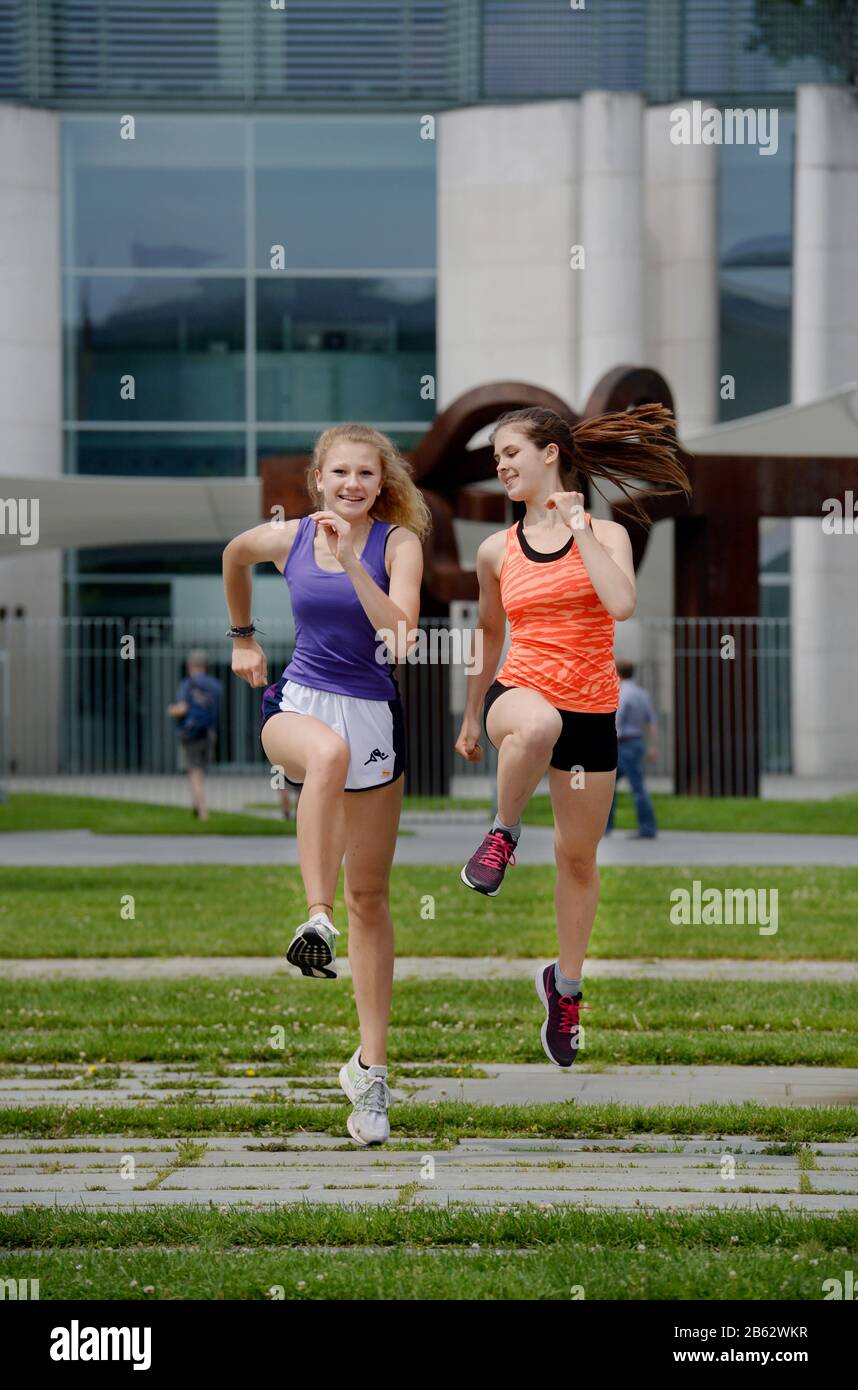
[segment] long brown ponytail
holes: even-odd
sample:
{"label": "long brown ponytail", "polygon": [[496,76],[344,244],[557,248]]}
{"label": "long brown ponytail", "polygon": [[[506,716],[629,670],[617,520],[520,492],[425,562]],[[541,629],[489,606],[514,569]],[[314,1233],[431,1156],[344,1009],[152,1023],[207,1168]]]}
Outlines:
{"label": "long brown ponytail", "polygon": [[690,496],[691,487],[687,474],[677,457],[678,444],[673,413],[661,404],[644,404],[622,412],[613,412],[590,418],[573,427],[566,419],[545,407],[531,407],[506,413],[497,420],[491,441],[501,426],[520,427],[523,433],[541,449],[553,442],[558,448],[561,489],[567,491],[579,491],[582,476],[591,481],[600,493],[596,480],[608,481],[618,487],[644,520],[645,512],[629,483],[653,483],[668,492],[680,492]]}

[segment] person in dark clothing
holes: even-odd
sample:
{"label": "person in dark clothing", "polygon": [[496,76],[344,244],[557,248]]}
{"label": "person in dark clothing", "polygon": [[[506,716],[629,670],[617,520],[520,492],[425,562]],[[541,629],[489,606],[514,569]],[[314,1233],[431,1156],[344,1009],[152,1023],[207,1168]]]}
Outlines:
{"label": "person in dark clothing", "polygon": [[221,681],[209,674],[207,652],[195,648],[187,657],[187,674],[180,683],[175,702],[168,707],[168,714],[179,721],[179,739],[180,769],[188,775],[191,792],[193,815],[204,821],[208,816],[205,794],[205,774],[214,753],[222,688]]}

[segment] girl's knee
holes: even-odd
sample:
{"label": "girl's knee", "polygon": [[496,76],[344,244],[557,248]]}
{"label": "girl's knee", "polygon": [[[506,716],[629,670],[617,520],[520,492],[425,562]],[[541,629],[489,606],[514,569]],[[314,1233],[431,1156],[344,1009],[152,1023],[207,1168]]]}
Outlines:
{"label": "girl's knee", "polygon": [[555,837],[555,859],[558,870],[585,886],[598,877],[595,849],[584,849],[580,846],[568,846]]}
{"label": "girl's knee", "polygon": [[388,890],[383,887],[351,887],[346,883],[344,896],[349,914],[368,921],[388,921],[389,915]]}
{"label": "girl's knee", "polygon": [[562,730],[562,722],[559,716],[553,717],[550,713],[525,716],[513,736],[530,752],[542,754],[550,753],[558,739]]}
{"label": "girl's knee", "polygon": [[309,749],[306,756],[307,776],[325,780],[334,779],[344,782],[349,769],[350,755],[348,746],[339,739],[336,743],[332,740],[317,748]]}

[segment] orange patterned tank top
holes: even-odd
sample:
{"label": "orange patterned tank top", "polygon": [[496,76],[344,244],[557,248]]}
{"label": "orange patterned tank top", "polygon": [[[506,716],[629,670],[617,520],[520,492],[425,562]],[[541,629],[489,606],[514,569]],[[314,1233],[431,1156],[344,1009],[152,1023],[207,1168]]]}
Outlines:
{"label": "orange patterned tank top", "polygon": [[587,713],[609,713],[618,709],[619,685],[614,656],[614,621],[596,594],[573,535],[561,550],[545,555],[528,546],[521,521],[506,531],[506,551],[500,574],[501,599],[510,625],[511,646],[496,679],[503,684],[536,690],[558,709]]}

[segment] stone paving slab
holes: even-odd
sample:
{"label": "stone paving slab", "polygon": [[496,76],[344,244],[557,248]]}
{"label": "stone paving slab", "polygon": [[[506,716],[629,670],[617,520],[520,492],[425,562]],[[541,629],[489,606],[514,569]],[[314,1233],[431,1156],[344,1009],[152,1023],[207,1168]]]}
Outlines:
{"label": "stone paving slab", "polygon": [[[181,1204],[253,1207],[306,1201],[345,1204],[490,1205],[532,1202],[552,1207],[571,1204],[583,1207],[738,1208],[773,1206],[786,1210],[829,1212],[858,1210],[858,1145],[818,1145],[819,1150],[850,1147],[848,1172],[801,1171],[797,1155],[769,1155],[759,1152],[759,1142],[735,1135],[735,1148],[746,1146],[733,1179],[723,1178],[721,1152],[696,1153],[690,1140],[687,1154],[667,1154],[656,1148],[656,1135],[635,1152],[584,1153],[550,1140],[554,1150],[523,1151],[518,1141],[492,1140],[492,1151],[473,1149],[474,1140],[433,1155],[432,1171],[427,1175],[425,1154],[384,1149],[332,1149],[329,1136],[304,1134],[305,1150],[265,1151],[256,1140],[234,1136],[206,1141],[205,1161],[181,1164],[182,1140],[165,1140],[169,1154],[143,1155],[132,1179],[122,1178],[119,1163],[122,1150],[131,1151],[119,1136],[96,1141],[94,1153],[57,1155],[65,1170],[60,1173],[34,1172],[34,1164],[46,1166],[38,1140],[21,1141],[14,1155],[5,1155],[0,1173],[0,1209],[12,1211],[28,1205],[75,1206],[118,1209]],[[801,1179],[811,1190],[799,1192]]]}
{"label": "stone paving slab", "polygon": [[[576,1100],[588,1104],[612,1102],[645,1106],[756,1102],[773,1105],[858,1105],[858,1068],[782,1066],[628,1066],[590,1072],[583,1063],[565,1071],[546,1062],[533,1064],[479,1063],[483,1077],[425,1076],[400,1077],[391,1092],[394,1103],[450,1100],[493,1105],[522,1105]],[[273,1100],[306,1104],[341,1104],[344,1098],[336,1082],[336,1067],[318,1066],[310,1078],[249,1078],[238,1074],[213,1079],[203,1069],[166,1074],[162,1066],[149,1063],[124,1063],[119,1078],[107,1086],[89,1085],[28,1075],[26,1068],[4,1068],[0,1076],[0,1107],[35,1105],[138,1105],[142,1103],[248,1104]],[[219,1082],[216,1088],[203,1087],[210,1078]],[[198,1081],[198,1090],[180,1083]]]}
{"label": "stone paving slab", "polygon": [[[513,1167],[523,1175],[529,1173],[544,1177],[544,1169],[573,1169],[579,1174],[590,1174],[600,1179],[615,1172],[653,1174],[669,1179],[692,1169],[701,1175],[720,1172],[721,1153],[707,1159],[679,1154],[569,1154],[555,1148],[536,1155],[513,1150],[480,1155],[457,1146],[454,1157],[442,1150],[431,1154],[439,1171],[453,1165],[474,1173],[492,1174],[499,1168]],[[369,1167],[388,1179],[393,1172],[404,1173],[406,1181],[428,1156],[420,1150],[382,1151],[379,1156],[366,1158],[355,1146],[341,1151],[225,1154],[214,1140],[192,1170],[205,1176],[205,1170],[238,1167],[244,1172],[255,1171],[265,1180],[265,1171],[302,1172],[329,1169],[336,1173]],[[25,1174],[28,1182],[45,1179],[45,1185],[56,1179],[60,1186],[69,1186],[81,1181],[81,1174],[115,1175],[124,1161],[133,1155],[136,1172],[150,1179],[174,1162],[175,1150],[167,1154],[134,1154],[129,1150],[106,1154],[65,1154],[55,1158],[42,1154],[0,1155],[0,1175]],[[766,1155],[752,1165],[740,1153],[735,1156],[737,1174],[754,1173],[781,1186],[798,1172],[795,1155]],[[858,1155],[851,1164],[825,1170],[834,1185],[858,1191]]]}
{"label": "stone paving slab", "polygon": [[[139,980],[154,979],[268,977],[282,975],[300,979],[300,973],[279,956],[157,957],[130,956],[102,958],[80,957],[12,959],[0,960],[0,978],[19,981],[37,978],[74,980],[93,979]],[[587,959],[586,978],[619,978],[665,980],[698,980],[783,982],[807,980],[858,983],[858,962],[834,960],[770,960],[661,958],[657,960],[643,958]],[[533,979],[537,966],[546,964],[546,958],[438,957],[399,957],[394,964],[396,979]],[[348,958],[338,957],[337,968],[340,978],[351,978]]]}
{"label": "stone paving slab", "polygon": [[[198,864],[297,865],[297,842],[295,836],[100,835],[84,830],[9,832],[0,835],[0,864],[12,867],[58,865],[75,867],[141,864]],[[601,840],[597,860],[603,865],[783,865],[819,865],[858,867],[858,836],[664,831],[654,840],[635,840],[620,832]],[[478,845],[479,827],[474,826],[471,840],[468,829],[439,818],[440,822],[400,836],[396,844],[395,863],[428,866],[434,873],[448,873]],[[544,865],[554,864],[553,827],[524,826],[518,853],[521,864]]]}

